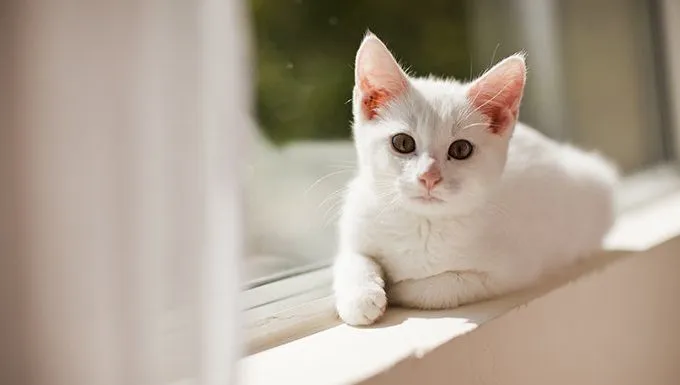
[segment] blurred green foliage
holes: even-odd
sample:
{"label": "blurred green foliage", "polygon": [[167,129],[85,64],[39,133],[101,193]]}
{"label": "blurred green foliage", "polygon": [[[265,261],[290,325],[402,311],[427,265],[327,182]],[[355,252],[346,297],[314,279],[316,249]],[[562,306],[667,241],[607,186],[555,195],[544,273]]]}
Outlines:
{"label": "blurred green foliage", "polygon": [[356,50],[367,28],[377,34],[391,49],[406,68],[410,68],[418,74],[439,74],[464,79],[470,76],[469,27],[467,23],[467,5],[465,0],[352,0],[338,1],[310,0],[250,0],[256,39],[257,81],[257,120],[264,133],[277,144],[300,139],[347,139],[350,135],[351,107],[349,103],[353,82],[353,63]]}

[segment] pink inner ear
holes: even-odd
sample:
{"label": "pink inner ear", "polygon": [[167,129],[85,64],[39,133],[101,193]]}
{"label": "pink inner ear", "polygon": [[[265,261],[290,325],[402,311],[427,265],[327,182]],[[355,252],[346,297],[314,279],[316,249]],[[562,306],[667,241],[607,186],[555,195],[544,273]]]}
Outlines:
{"label": "pink inner ear", "polygon": [[502,133],[515,122],[518,116],[520,102],[522,97],[526,74],[524,59],[520,56],[513,56],[498,64],[471,85],[467,95],[473,107],[490,119],[490,128],[493,133]]}
{"label": "pink inner ear", "polygon": [[369,78],[364,78],[360,80],[359,87],[361,90],[362,95],[361,104],[363,112],[367,119],[373,119],[378,113],[378,109],[386,104],[401,92],[406,87],[405,84],[401,87],[397,88],[388,88],[376,86],[372,84]]}
{"label": "pink inner ear", "polygon": [[363,79],[360,84],[360,88],[362,91],[362,110],[367,119],[373,119],[377,114],[378,109],[385,104],[395,96],[395,93],[385,88],[379,88],[371,85],[370,81],[367,79]]}
{"label": "pink inner ear", "polygon": [[366,118],[370,120],[376,116],[380,107],[382,107],[389,101],[405,90],[407,85],[407,78],[385,45],[374,35],[368,35],[362,43],[357,55],[355,81],[361,93],[362,112]]}

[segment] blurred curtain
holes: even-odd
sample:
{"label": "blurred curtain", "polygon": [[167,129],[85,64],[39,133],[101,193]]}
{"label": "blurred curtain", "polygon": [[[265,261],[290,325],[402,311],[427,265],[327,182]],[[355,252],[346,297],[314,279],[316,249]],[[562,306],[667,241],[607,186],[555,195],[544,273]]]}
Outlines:
{"label": "blurred curtain", "polygon": [[0,5],[0,281],[0,384],[94,385],[99,384],[226,384],[234,381],[233,363],[239,354],[237,340],[238,263],[242,251],[241,206],[237,167],[244,148],[245,122],[250,102],[243,4],[236,1],[203,0],[194,2],[151,0],[92,1],[60,0],[5,0]]}

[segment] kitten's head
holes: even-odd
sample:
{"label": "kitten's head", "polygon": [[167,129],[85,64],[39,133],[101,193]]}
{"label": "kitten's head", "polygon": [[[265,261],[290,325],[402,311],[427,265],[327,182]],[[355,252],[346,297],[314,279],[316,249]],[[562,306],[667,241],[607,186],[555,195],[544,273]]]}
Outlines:
{"label": "kitten's head", "polygon": [[506,163],[508,146],[517,118],[526,76],[525,62],[523,55],[514,55],[505,59],[474,81],[464,84],[455,81],[432,78],[411,78],[404,72],[386,47],[375,35],[369,33],[364,39],[357,53],[355,71],[355,85],[353,93],[354,137],[359,159],[360,174],[377,196],[388,204],[399,205],[409,210],[429,215],[468,213],[480,204],[501,177]]}

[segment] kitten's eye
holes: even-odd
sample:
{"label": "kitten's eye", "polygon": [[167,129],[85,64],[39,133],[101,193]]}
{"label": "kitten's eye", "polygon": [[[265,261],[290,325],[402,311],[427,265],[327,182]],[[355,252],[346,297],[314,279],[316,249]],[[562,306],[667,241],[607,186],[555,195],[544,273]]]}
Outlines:
{"label": "kitten's eye", "polygon": [[393,136],[391,142],[394,150],[402,154],[408,154],[414,152],[416,147],[415,141],[412,137],[404,133],[400,133]]}
{"label": "kitten's eye", "polygon": [[448,152],[449,157],[459,160],[463,160],[471,156],[473,149],[473,145],[469,141],[460,139],[462,140],[457,140],[452,143],[449,147]]}

